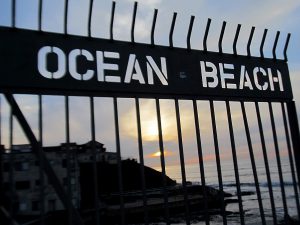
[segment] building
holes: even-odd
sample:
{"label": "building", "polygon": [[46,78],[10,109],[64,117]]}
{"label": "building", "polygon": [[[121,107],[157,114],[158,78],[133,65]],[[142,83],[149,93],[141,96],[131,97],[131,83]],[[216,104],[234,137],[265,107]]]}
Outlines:
{"label": "building", "polygon": [[[13,211],[18,215],[39,215],[41,208],[41,190],[43,190],[45,200],[44,205],[45,213],[53,211],[64,210],[64,207],[51,184],[49,184],[46,174],[44,177],[44,184],[42,188],[39,161],[33,152],[30,145],[14,145],[11,151],[4,151],[3,145],[0,156],[1,170],[1,183],[2,197],[5,205],[5,199],[10,200],[6,202],[12,202]],[[59,180],[66,190],[68,190],[68,183],[70,182],[73,203],[75,208],[79,208],[81,203],[81,198],[80,194],[81,187],[79,179],[80,173],[80,163],[90,163],[94,162],[93,146],[95,149],[96,162],[106,162],[110,164],[117,164],[117,158],[116,153],[107,152],[102,143],[91,141],[85,144],[79,145],[75,143],[64,143],[59,146],[44,147],[43,149],[47,159],[51,165]],[[68,161],[69,159],[69,177],[67,171]]]}

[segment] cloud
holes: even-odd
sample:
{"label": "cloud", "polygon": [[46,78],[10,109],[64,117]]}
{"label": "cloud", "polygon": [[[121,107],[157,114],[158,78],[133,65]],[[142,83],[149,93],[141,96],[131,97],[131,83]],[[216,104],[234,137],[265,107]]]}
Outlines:
{"label": "cloud", "polygon": [[[142,0],[138,1],[140,5],[141,3],[144,7],[145,6],[149,8],[153,8],[156,7],[162,3],[162,0]],[[137,0],[125,0],[129,3],[132,3],[136,1]]]}
{"label": "cloud", "polygon": [[272,24],[276,25],[275,21],[280,22],[284,21],[286,17],[288,17],[290,13],[300,6],[300,2],[298,1],[292,0],[288,0],[283,3],[282,1],[272,1],[272,3],[268,2],[269,1],[264,2],[260,2],[260,3],[259,7],[255,7],[255,4],[252,4],[253,10],[254,13],[248,19],[249,23],[251,22],[256,24],[257,25],[269,26]]}

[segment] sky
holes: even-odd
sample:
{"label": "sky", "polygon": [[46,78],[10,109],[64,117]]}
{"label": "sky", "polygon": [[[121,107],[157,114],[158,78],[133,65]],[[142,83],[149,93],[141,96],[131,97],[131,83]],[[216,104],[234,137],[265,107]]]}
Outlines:
{"label": "sky", "polygon": [[[135,41],[142,43],[150,43],[150,34],[154,10],[158,8],[158,15],[155,33],[155,44],[168,46],[168,38],[173,12],[178,12],[174,33],[174,46],[186,48],[186,38],[190,17],[194,14],[195,20],[191,40],[192,49],[203,49],[202,42],[205,28],[208,18],[212,19],[208,42],[208,51],[218,51],[217,45],[222,23],[226,21],[227,25],[223,41],[223,52],[232,53],[232,45],[237,25],[242,24],[239,40],[237,46],[238,54],[245,55],[248,38],[252,26],[256,27],[251,48],[252,55],[259,56],[259,48],[264,28],[269,28],[264,51],[266,57],[272,57],[272,49],[275,37],[277,31],[281,31],[277,51],[278,58],[283,58],[283,50],[287,34],[292,33],[288,51],[288,62],[293,89],[299,116],[300,108],[300,90],[298,86],[300,82],[300,31],[299,27],[300,15],[300,2],[296,0],[253,0],[249,1],[228,0],[224,1],[208,0],[139,0],[138,5],[135,32]],[[44,127],[44,140],[46,145],[54,145],[65,141],[64,118],[64,99],[60,96],[44,96],[43,101]],[[146,164],[153,166],[159,166],[157,121],[154,101],[142,99],[141,104],[141,113],[144,151]],[[120,132],[121,136],[122,155],[125,157],[138,158],[136,118],[133,99],[119,99]],[[163,133],[167,165],[179,165],[177,132],[174,100],[161,100],[161,106]],[[89,99],[84,97],[71,97],[70,102],[70,113],[71,140],[81,144],[90,140],[90,134]],[[97,140],[105,144],[108,151],[115,151],[115,146],[113,118],[113,107],[111,98],[95,98],[95,108]],[[197,157],[194,118],[192,112],[192,103],[188,101],[180,101],[180,108],[185,156],[186,163],[197,163]],[[42,30],[47,32],[63,33],[64,0],[43,0]],[[87,27],[89,0],[69,0],[68,34],[87,36]],[[116,40],[130,41],[130,30],[134,0],[117,0],[116,5],[114,32],[114,36]],[[92,36],[98,38],[109,38],[109,31],[110,15],[112,2],[108,0],[94,0],[92,19]],[[37,30],[38,0],[16,0],[16,27]],[[201,134],[203,143],[204,159],[213,159],[213,142],[210,113],[208,102],[198,102]],[[227,119],[224,103],[215,103],[218,133],[221,149],[221,158],[231,158]],[[240,157],[247,157],[247,147],[240,106],[236,103],[231,103],[237,145]],[[32,96],[17,96],[17,100],[37,136],[38,126],[37,116],[38,111],[37,98]],[[253,141],[254,149],[260,149],[260,141],[252,103],[246,104]],[[11,26],[11,0],[0,0],[0,26]],[[272,149],[272,136],[266,104],[261,104],[263,120],[268,148]],[[2,128],[3,143],[8,144],[9,135],[8,128],[9,108],[1,97],[3,109]],[[283,153],[287,151],[282,121],[278,119],[277,122],[279,143]],[[19,126],[15,122],[14,133],[14,143],[18,144],[26,142]],[[274,104],[275,119],[282,117],[279,104]],[[261,158],[261,151],[257,150],[256,157]],[[270,151],[270,158],[275,154]]]}

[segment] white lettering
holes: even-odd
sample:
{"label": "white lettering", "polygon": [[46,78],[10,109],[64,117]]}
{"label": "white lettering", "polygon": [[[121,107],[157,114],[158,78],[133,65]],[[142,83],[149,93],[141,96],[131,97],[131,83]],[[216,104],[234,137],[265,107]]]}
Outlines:
{"label": "white lettering", "polygon": [[259,90],[267,90],[268,86],[268,83],[266,82],[265,81],[263,85],[261,85],[259,84],[258,79],[258,74],[262,74],[263,76],[267,76],[267,74],[265,70],[263,68],[259,67],[255,67],[253,71],[254,78],[254,82],[256,86]]}
{"label": "white lettering", "polygon": [[69,54],[69,71],[72,77],[77,80],[90,80],[94,75],[94,71],[92,70],[87,70],[86,73],[82,74],[78,73],[77,68],[77,60],[78,56],[83,56],[89,61],[93,61],[94,59],[93,55],[89,52],[87,50],[81,49],[83,50],[77,49],[73,49]]}
{"label": "white lettering", "polygon": [[[37,68],[40,75],[48,79],[62,79],[67,73],[74,79],[80,81],[87,81],[93,79],[95,75],[97,80],[101,82],[128,83],[126,84],[134,83],[154,85],[156,80],[161,85],[168,86],[168,80],[167,61],[166,57],[157,57],[146,55],[140,58],[135,54],[125,55],[122,59],[119,52],[101,51],[90,52],[84,49],[73,49],[66,53],[60,48],[53,46],[44,46],[39,49],[37,56]],[[200,67],[201,77],[196,78],[193,71],[187,71],[179,66],[174,67],[173,76],[175,88],[181,78],[184,86],[184,82],[188,81],[187,84],[194,81],[196,86],[202,80],[202,88],[219,89],[231,89],[263,91],[284,91],[284,89],[281,71],[273,68],[268,68],[262,65],[256,67],[251,64],[248,67],[245,65],[225,63],[215,63],[208,61],[200,61]],[[174,70],[181,69],[178,71]]]}
{"label": "white lettering", "polygon": [[[41,75],[46,78],[51,79],[59,79],[66,75],[66,57],[63,51],[57,47],[45,46],[40,49],[38,53],[38,70]],[[51,52],[51,54],[56,54],[57,56],[57,64],[58,66],[57,71],[53,72],[50,72],[48,69],[48,56]]]}
{"label": "white lettering", "polygon": [[[132,79],[133,80],[138,80],[140,84],[145,84],[145,81],[141,70],[140,65],[137,59],[135,54],[130,54],[129,57],[128,63],[126,71],[126,73],[124,81],[126,83],[130,83]],[[135,74],[134,72],[135,70]]]}
{"label": "white lettering", "polygon": [[[202,77],[203,87],[216,88],[218,84],[217,69],[215,65],[213,63],[209,62],[200,61],[201,73]],[[210,82],[208,82],[208,78],[212,78],[214,80]],[[211,69],[213,71],[206,71],[207,67]]]}
{"label": "white lettering", "polygon": [[269,68],[268,71],[269,79],[270,87],[271,91],[274,91],[274,82],[278,83],[279,85],[280,92],[281,91],[283,92],[284,90],[282,80],[282,76],[280,71],[278,69],[277,72],[277,77],[275,77],[273,76],[271,68]]}
{"label": "white lettering", "polygon": [[232,64],[224,64],[220,63],[219,65],[220,71],[221,84],[222,88],[234,89],[238,89],[237,88],[236,84],[231,83],[227,83],[226,85],[225,79],[226,80],[234,79],[234,74],[230,73],[226,73],[225,74],[224,69],[229,69],[233,70],[234,69],[234,65]]}
{"label": "white lettering", "polygon": [[154,84],[153,74],[153,70],[154,71],[159,79],[163,85],[168,85],[168,80],[167,82],[168,77],[167,72],[166,59],[165,57],[161,57],[161,70],[160,70],[155,62],[151,56],[146,56],[146,58],[148,62],[146,63],[147,67],[148,83],[149,84]]}
{"label": "white lettering", "polygon": [[104,71],[107,70],[112,70],[117,71],[119,70],[119,66],[116,64],[108,63],[104,63],[104,57],[106,58],[119,59],[120,57],[119,53],[115,52],[104,52],[104,55],[102,51],[96,51],[97,70],[98,81],[114,82],[119,83],[121,82],[121,78],[118,76],[105,75]]}
{"label": "white lettering", "polygon": [[239,89],[241,89],[241,90],[245,88],[243,87],[247,87],[251,90],[253,90],[253,86],[250,79],[247,71],[246,70],[245,66],[241,66],[241,70],[240,79]]}

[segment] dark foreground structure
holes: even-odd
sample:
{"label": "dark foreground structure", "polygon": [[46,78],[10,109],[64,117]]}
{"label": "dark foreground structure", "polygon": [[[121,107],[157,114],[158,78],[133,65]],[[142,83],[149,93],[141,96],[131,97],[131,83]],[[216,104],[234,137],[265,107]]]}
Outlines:
{"label": "dark foreground structure", "polygon": [[[18,178],[16,171],[29,169],[29,158],[18,163],[14,157],[14,138],[17,133],[14,129],[14,123],[18,124],[24,133],[36,162],[37,174],[26,173],[22,176],[40,177],[33,182],[38,194],[30,204],[30,210],[36,212],[37,224],[58,223],[72,225],[117,223],[122,225],[141,220],[148,225],[153,217],[166,224],[173,223],[174,215],[179,213],[187,225],[192,224],[195,210],[197,216],[203,217],[207,225],[211,223],[211,209],[216,208],[223,224],[231,224],[231,218],[226,209],[228,201],[237,201],[239,224],[248,224],[249,217],[246,210],[240,175],[239,153],[246,150],[251,167],[248,175],[253,178],[255,189],[253,198],[257,203],[258,212],[255,216],[262,225],[267,225],[266,214],[270,215],[272,224],[279,224],[284,219],[286,224],[290,222],[291,207],[287,203],[289,194],[294,200],[296,218],[300,217],[299,190],[300,168],[300,136],[296,108],[291,87],[287,58],[287,50],[290,38],[288,33],[283,49],[283,59],[278,59],[277,48],[280,32],[276,33],[271,59],[265,57],[264,47],[268,29],[264,30],[258,57],[251,54],[251,45],[256,27],[252,27],[246,47],[247,55],[238,54],[237,46],[241,25],[237,26],[232,48],[233,54],[224,53],[222,45],[226,24],[224,20],[220,33],[217,52],[208,52],[207,43],[212,20],[208,19],[203,38],[203,50],[193,49],[190,42],[195,17],[191,16],[186,39],[187,48],[178,48],[173,45],[173,35],[176,24],[177,13],[174,12],[169,34],[169,46],[158,46],[155,42],[155,31],[158,9],[154,10],[149,44],[135,43],[135,24],[138,7],[136,2],[133,8],[130,42],[114,40],[114,23],[116,3],[112,2],[109,39],[92,37],[92,18],[92,14],[99,13],[94,10],[93,1],[86,1],[89,7],[88,15],[76,15],[88,18],[87,37],[68,34],[69,0],[65,1],[63,22],[63,33],[51,33],[43,31],[43,0],[37,1],[37,30],[25,30],[16,28],[17,14],[16,0],[12,0],[11,9],[11,27],[0,27],[0,90],[2,103],[9,107],[9,115],[4,118],[9,122],[7,143],[0,139],[2,150],[8,148],[7,159],[1,158],[1,162],[8,160],[8,164],[2,163],[0,174],[1,214],[5,225],[17,224],[22,220],[16,212],[28,210],[28,203],[20,201],[22,190],[26,190],[33,185]],[[45,95],[57,95],[63,97],[64,118],[61,118],[59,129],[65,131],[64,155],[59,167],[65,167],[64,172],[57,172],[44,146],[44,123],[48,118],[44,118],[43,109],[47,101],[43,99]],[[82,169],[74,161],[74,146],[71,142],[70,107],[73,96],[87,96],[90,131],[90,165],[82,165]],[[113,156],[114,165],[107,165],[103,160],[99,163],[97,148],[101,147],[96,143],[96,100],[109,99],[113,115],[112,128],[115,132],[114,136],[116,151]],[[161,105],[164,98],[170,100],[175,115],[179,162],[182,181],[177,186],[166,174],[166,154]],[[152,99],[154,105],[155,123],[158,129],[157,139],[160,155],[161,174],[145,167],[144,153],[145,141],[143,137],[141,115],[143,98]],[[122,160],[122,154],[119,106],[122,98],[130,98],[134,104],[137,143],[139,164]],[[182,128],[184,122],[181,111],[181,102],[189,102],[195,138],[197,159],[201,181],[200,186],[190,185],[187,179],[185,151]],[[228,200],[224,191],[224,172],[221,165],[222,155],[220,131],[228,134],[237,200]],[[217,189],[208,188],[206,182],[207,176],[203,154],[203,119],[210,124],[212,139],[209,144],[216,163]],[[38,120],[38,126],[33,128],[24,115],[22,108],[15,98],[15,94],[32,94],[37,100],[35,116]],[[262,200],[262,187],[258,174],[258,155],[262,161],[268,192],[267,205]],[[271,175],[270,160],[276,164],[276,174],[279,186],[279,196],[275,196],[273,189],[274,179]],[[216,105],[222,105],[222,121],[226,123],[226,128],[219,127]],[[284,175],[282,165],[283,152],[287,158],[289,170]],[[291,179],[291,193],[286,192],[286,177]],[[206,115],[201,118],[202,103],[206,104]],[[88,173],[91,178],[88,182],[83,174]],[[239,145],[242,139],[246,139],[244,146]],[[48,200],[47,192],[54,194]],[[103,179],[107,179],[107,186],[103,185]],[[1,107],[0,122],[3,117],[3,112]],[[103,172],[112,173],[112,178]],[[276,201],[281,201],[279,208]],[[271,125],[266,129],[265,123]],[[115,191],[107,193],[110,188]],[[240,126],[234,126],[235,122]]]}
{"label": "dark foreground structure", "polygon": [[[146,184],[144,193],[139,170],[143,166],[133,159],[121,160],[121,166],[123,183],[123,193],[121,197],[118,180],[118,167],[116,153],[107,152],[102,143],[92,141],[78,146],[75,142],[69,144],[72,149],[71,168],[72,202],[81,215],[86,224],[95,224],[96,220],[94,216],[94,205],[96,200],[99,207],[99,213],[101,221],[106,224],[118,224],[120,219],[122,202],[128,223],[143,223],[145,211],[142,201],[147,200],[147,215],[149,222],[159,222],[164,215],[164,195],[162,173],[145,166],[143,168]],[[39,178],[39,162],[35,159],[31,145],[14,145],[12,152],[1,150],[1,165],[3,177],[1,184],[3,191],[0,195],[1,203],[1,221],[9,221],[10,216],[6,209],[10,208],[12,203],[14,218],[19,223],[40,224],[41,207],[39,200],[41,182]],[[220,191],[206,186],[204,191],[202,186],[190,184],[187,188],[191,213],[204,216],[204,193],[206,193],[207,205],[210,214],[220,214],[221,196]],[[67,212],[52,187],[43,183],[44,191],[46,219],[45,224],[67,223],[64,216]],[[183,186],[168,177],[165,177],[169,212],[174,221],[178,218],[182,218],[185,206]],[[47,147],[43,149],[61,183],[67,188],[67,178],[66,143],[59,146]],[[98,176],[96,181],[89,175],[93,173],[93,166],[91,146],[96,146],[96,167]],[[11,197],[9,177],[10,165],[13,165],[15,195]],[[14,158],[13,164],[10,164],[10,157]],[[232,197],[229,193],[225,197]],[[97,198],[94,193],[99,193]],[[230,199],[231,203],[236,201]],[[95,186],[99,189],[94,190]]]}

